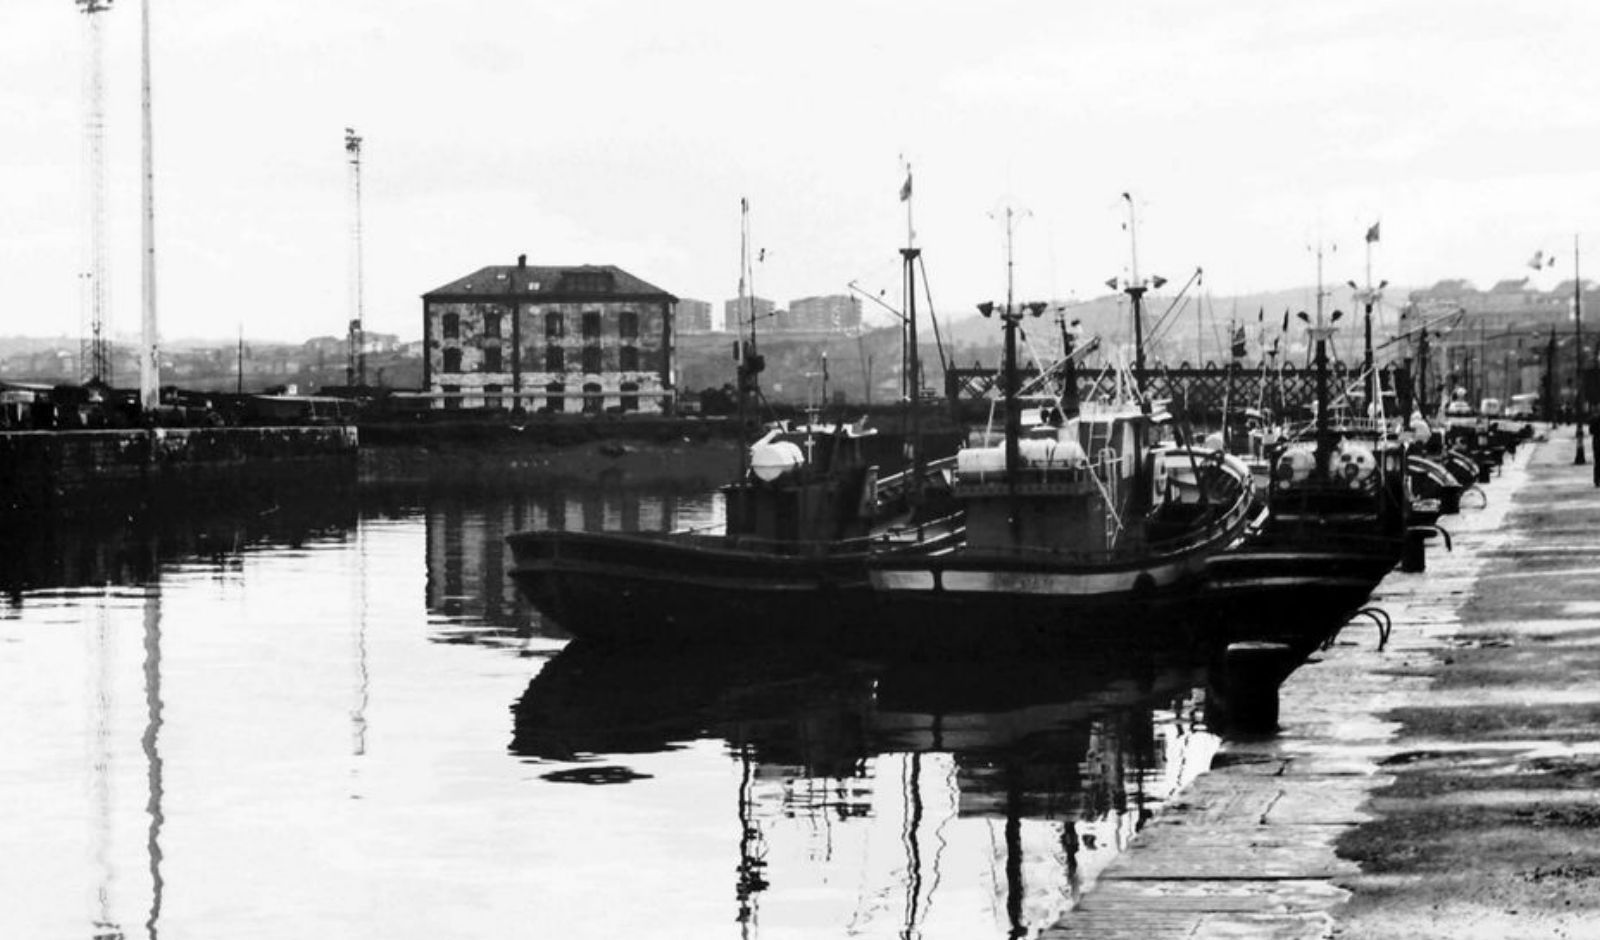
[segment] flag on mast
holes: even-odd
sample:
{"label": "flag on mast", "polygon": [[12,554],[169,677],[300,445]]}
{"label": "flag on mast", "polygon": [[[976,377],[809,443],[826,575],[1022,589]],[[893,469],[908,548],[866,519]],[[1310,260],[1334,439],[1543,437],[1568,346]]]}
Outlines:
{"label": "flag on mast", "polygon": [[1380,241],[1380,222],[1375,222],[1369,228],[1366,233],[1365,240],[1368,244]]}
{"label": "flag on mast", "polygon": [[902,185],[899,192],[899,199],[903,202],[909,200],[912,194],[912,176],[910,168],[908,166],[905,180]]}

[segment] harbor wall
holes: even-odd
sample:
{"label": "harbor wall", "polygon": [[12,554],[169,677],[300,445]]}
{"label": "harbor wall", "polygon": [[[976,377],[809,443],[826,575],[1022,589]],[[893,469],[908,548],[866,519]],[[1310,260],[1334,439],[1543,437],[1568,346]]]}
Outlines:
{"label": "harbor wall", "polygon": [[179,428],[0,433],[0,512],[58,511],[82,508],[101,501],[124,496],[142,497],[156,490],[222,494],[244,482],[274,486],[316,485],[354,474],[358,441],[356,428],[348,426],[315,427]]}

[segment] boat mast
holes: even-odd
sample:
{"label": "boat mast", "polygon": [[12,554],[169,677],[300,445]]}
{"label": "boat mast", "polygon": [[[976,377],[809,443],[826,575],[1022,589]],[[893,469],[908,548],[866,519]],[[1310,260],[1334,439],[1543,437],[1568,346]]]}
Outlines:
{"label": "boat mast", "polygon": [[[742,310],[749,323],[749,341],[743,338],[742,324],[735,324],[736,393],[740,434],[743,435],[748,419],[751,398],[757,391],[758,375],[764,364],[756,352],[756,343],[753,284],[748,283],[750,273],[749,256],[749,210],[747,198],[741,196],[741,252],[739,273],[737,310]],[[738,449],[740,462],[738,480],[744,481],[750,468],[749,448],[741,441]]]}
{"label": "boat mast", "polygon": [[1324,473],[1328,472],[1332,448],[1328,418],[1328,380],[1327,339],[1332,330],[1326,323],[1324,315],[1324,301],[1326,294],[1323,284],[1323,246],[1319,238],[1315,249],[1316,269],[1315,325],[1312,331],[1316,377],[1316,417],[1315,434],[1317,467]]}
{"label": "boat mast", "polygon": [[910,437],[909,445],[912,476],[910,480],[909,494],[914,503],[920,497],[923,472],[923,458],[920,440],[921,376],[917,329],[915,265],[921,250],[916,247],[912,211],[912,181],[911,168],[908,162],[906,166],[906,179],[901,190],[901,197],[906,206],[907,234],[906,248],[901,249],[904,271],[906,355],[910,385],[909,405],[910,413],[909,427]]}
{"label": "boat mast", "polygon": [[[1367,376],[1369,413],[1382,414],[1381,408],[1383,391],[1381,381],[1376,371],[1374,350],[1372,317],[1374,307],[1381,298],[1383,288],[1387,286],[1387,280],[1382,280],[1374,287],[1372,273],[1372,258],[1373,244],[1379,240],[1379,227],[1376,222],[1365,234],[1365,287],[1355,291],[1356,298],[1364,305],[1364,335],[1363,370]],[[1373,405],[1381,406],[1373,413]],[[1348,282],[1354,287],[1354,282]]]}
{"label": "boat mast", "polygon": [[[1039,317],[1048,305],[1043,302],[1029,302],[1017,308],[1014,299],[1014,282],[1013,235],[1016,212],[1009,204],[1005,210],[1007,287],[1006,298],[1001,315],[1004,338],[1004,357],[1002,379],[1006,415],[1005,432],[1005,463],[1012,532],[1014,537],[1020,533],[1021,517],[1017,494],[1017,481],[1021,468],[1019,441],[1021,433],[1019,382],[1015,333],[1025,315]],[[978,305],[979,312],[986,318],[995,313],[995,303],[985,302]]]}
{"label": "boat mast", "polygon": [[1145,356],[1142,322],[1142,297],[1146,289],[1139,276],[1137,246],[1136,215],[1135,205],[1129,193],[1123,192],[1123,197],[1127,204],[1129,216],[1130,253],[1131,257],[1130,280],[1125,289],[1131,299],[1135,333],[1135,380],[1139,387],[1143,411],[1148,412],[1148,404],[1144,402],[1143,390],[1144,384]]}
{"label": "boat mast", "polygon": [[1004,317],[1006,420],[1005,440],[1007,477],[1014,494],[1016,476],[1020,469],[1020,403],[1017,397],[1019,382],[1017,367],[1015,331],[1021,317],[1014,313],[1014,257],[1013,252],[1014,210],[1008,205],[1005,210],[1006,224],[1006,255],[1007,287]]}
{"label": "boat mast", "polygon": [[[1147,281],[1139,277],[1135,205],[1130,193],[1124,192],[1121,197],[1126,201],[1129,215],[1127,227],[1130,235],[1130,270],[1128,279],[1122,284],[1122,290],[1130,297],[1133,317],[1135,350],[1134,379],[1142,413],[1148,415],[1151,409],[1150,403],[1144,392],[1145,378],[1145,354],[1142,315],[1142,297],[1151,288],[1160,288],[1167,281],[1159,276],[1153,276]],[[1106,282],[1114,290],[1119,283],[1115,277]]]}

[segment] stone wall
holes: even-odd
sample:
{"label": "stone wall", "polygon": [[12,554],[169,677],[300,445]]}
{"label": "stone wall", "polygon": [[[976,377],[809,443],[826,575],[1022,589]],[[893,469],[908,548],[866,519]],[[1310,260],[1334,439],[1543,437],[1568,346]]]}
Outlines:
{"label": "stone wall", "polygon": [[[194,428],[0,433],[0,512],[48,511],[93,503],[107,494],[150,486],[230,486],[238,481],[238,471],[265,469],[288,474],[282,482],[292,485],[296,473],[309,479],[327,470],[348,468],[353,475],[358,437],[353,426],[324,427]],[[302,473],[303,466],[317,468],[317,473]]]}

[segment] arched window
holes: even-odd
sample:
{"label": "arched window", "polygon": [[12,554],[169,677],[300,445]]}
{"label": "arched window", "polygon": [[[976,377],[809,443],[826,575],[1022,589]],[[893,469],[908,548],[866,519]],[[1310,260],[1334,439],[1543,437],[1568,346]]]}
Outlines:
{"label": "arched window", "polygon": [[559,346],[548,346],[545,351],[545,371],[555,373],[565,371],[564,349]]}
{"label": "arched window", "polygon": [[624,371],[636,371],[639,367],[639,352],[637,347],[630,345],[620,347],[619,354],[619,370]]}
{"label": "arched window", "polygon": [[597,383],[585,383],[582,388],[584,395],[583,410],[584,414],[602,414],[604,402],[601,385]]}
{"label": "arched window", "polygon": [[623,311],[619,314],[618,323],[618,330],[620,338],[624,341],[636,341],[639,334],[639,316],[637,312],[631,311]]}
{"label": "arched window", "polygon": [[488,346],[483,351],[484,355],[482,371],[489,373],[497,373],[502,371],[503,365],[502,349],[498,346]]}
{"label": "arched window", "polygon": [[582,314],[582,337],[586,340],[599,340],[601,333],[601,314],[597,311],[587,311]]}
{"label": "arched window", "polygon": [[441,325],[443,339],[455,339],[459,338],[460,328],[460,318],[458,313],[446,313],[442,316]]}
{"label": "arched window", "polygon": [[565,336],[564,321],[563,313],[559,311],[554,311],[546,314],[545,321],[545,333],[547,340],[559,340]]}
{"label": "arched window", "polygon": [[545,410],[554,413],[560,413],[564,411],[564,400],[563,396],[564,386],[562,382],[551,382],[545,386],[546,396]]}
{"label": "arched window", "polygon": [[458,347],[448,347],[443,350],[441,371],[445,373],[459,373],[461,369],[462,350]]}
{"label": "arched window", "polygon": [[620,396],[619,405],[622,412],[639,411],[638,384],[626,381],[619,386]]}
{"label": "arched window", "polygon": [[597,346],[585,346],[582,351],[582,371],[586,374],[597,374],[603,371],[602,354],[601,348]]}

